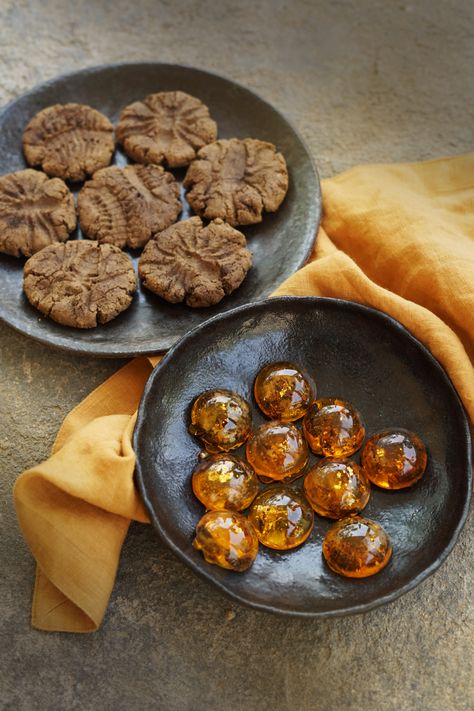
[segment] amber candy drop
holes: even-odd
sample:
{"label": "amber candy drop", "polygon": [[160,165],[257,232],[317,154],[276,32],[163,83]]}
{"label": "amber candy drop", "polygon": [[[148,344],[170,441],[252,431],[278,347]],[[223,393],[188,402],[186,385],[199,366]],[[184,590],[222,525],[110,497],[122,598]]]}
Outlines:
{"label": "amber candy drop", "polygon": [[339,399],[328,398],[314,401],[310,406],[304,418],[303,425],[305,436],[311,449],[315,453],[326,457],[343,458],[348,457],[360,448],[365,436],[365,428],[360,414],[354,406],[347,402]]}
{"label": "amber candy drop", "polygon": [[290,487],[279,485],[262,491],[254,501],[249,512],[249,519],[256,531],[259,541],[267,547],[280,550],[285,550],[293,548],[303,543],[310,535],[314,522],[314,513],[309,503],[303,493]]}
{"label": "amber candy drop", "polygon": [[246,449],[247,459],[254,469],[264,482],[285,480],[289,481],[301,474],[308,460],[308,450],[307,445],[301,433],[296,426],[290,423],[273,421],[262,424],[258,427],[247,442]]}
{"label": "amber candy drop", "polygon": [[201,439],[207,451],[212,453],[231,450],[240,446],[247,440],[251,431],[251,415],[250,408],[246,400],[238,394],[224,389],[216,389],[204,392],[194,400],[191,412],[191,423],[189,431]]}
{"label": "amber candy drop", "polygon": [[427,452],[422,440],[415,434],[403,429],[389,429],[373,435],[367,441],[362,453],[362,463],[370,481],[380,487],[387,489],[399,489],[409,487],[416,483],[422,476],[426,468],[427,462]]}
{"label": "amber candy drop", "polygon": [[304,481],[304,489],[308,499],[316,513],[329,518],[338,519],[357,514],[366,506],[370,497],[370,483],[363,469],[357,464],[350,460],[338,460],[324,459],[317,463],[307,474]]}
{"label": "amber candy drop", "polygon": [[194,494],[208,510],[219,510],[223,509],[241,511],[249,506],[257,494],[259,489],[257,477],[251,467],[239,458],[229,454],[215,454],[209,456],[197,465],[193,472],[192,479],[192,486]]}
{"label": "amber candy drop", "polygon": [[201,551],[206,561],[224,568],[238,572],[246,571],[253,563],[258,553],[258,539],[252,526],[242,514],[235,512],[222,510],[220,511],[209,511],[201,518],[196,527],[196,536],[193,542],[194,548]]}
{"label": "amber candy drop", "polygon": [[307,378],[298,367],[288,362],[280,362],[267,365],[259,371],[254,384],[254,394],[256,402],[266,416],[283,421],[295,421],[304,415],[308,408],[311,401],[315,395]]}
{"label": "amber candy drop", "polygon": [[392,549],[389,537],[381,525],[371,520],[360,517],[350,517],[337,522],[328,531],[323,542],[323,555],[329,567],[335,572],[346,577],[363,578],[376,574],[386,566],[392,556]]}

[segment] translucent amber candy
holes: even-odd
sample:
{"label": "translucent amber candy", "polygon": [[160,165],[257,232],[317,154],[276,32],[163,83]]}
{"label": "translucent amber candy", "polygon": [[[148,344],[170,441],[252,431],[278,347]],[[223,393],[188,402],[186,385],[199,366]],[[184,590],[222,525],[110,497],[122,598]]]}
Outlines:
{"label": "translucent amber candy", "polygon": [[314,400],[305,416],[303,423],[304,433],[310,447],[314,453],[328,457],[343,458],[349,456],[359,449],[365,437],[365,428],[360,413],[348,402],[338,399],[329,399]]}
{"label": "translucent amber candy", "polygon": [[264,545],[270,548],[281,550],[291,549],[303,543],[310,535],[314,522],[314,516],[312,508],[302,492],[283,485],[279,485],[265,490],[259,494],[252,504],[249,513],[249,519],[256,531],[259,541]]}
{"label": "translucent amber candy", "polygon": [[291,480],[300,474],[308,461],[308,450],[307,445],[301,433],[294,424],[273,421],[262,424],[258,427],[247,442],[246,449],[247,459],[254,469],[264,482],[269,482],[275,480]]}
{"label": "translucent amber candy", "polygon": [[403,429],[390,429],[373,435],[368,439],[362,453],[362,463],[369,479],[376,485],[386,489],[399,489],[409,487],[416,483],[422,476],[426,468],[427,462],[427,452],[421,439],[415,434]]}
{"label": "translucent amber candy", "polygon": [[338,519],[357,514],[367,505],[370,495],[370,483],[363,469],[353,461],[347,460],[337,460],[325,459],[317,463],[307,474],[304,481],[304,489],[307,497],[313,508],[318,514],[329,518]]}
{"label": "translucent amber candy", "polygon": [[298,367],[288,362],[280,362],[267,365],[259,371],[254,384],[254,395],[258,405],[265,415],[271,418],[286,421],[295,421],[305,414],[314,395],[310,384],[307,378]]}
{"label": "translucent amber candy", "polygon": [[212,453],[231,450],[240,446],[247,440],[251,431],[251,415],[250,408],[246,400],[238,394],[224,389],[215,389],[203,393],[194,401],[191,412],[191,423],[189,431],[201,439],[207,451]]}
{"label": "translucent amber candy", "polygon": [[221,510],[223,511],[209,511],[199,521],[196,528],[196,536],[192,544],[197,550],[201,550],[206,562],[237,572],[242,572],[248,569],[254,561],[258,552],[258,540],[255,532],[248,520],[240,513]]}
{"label": "translucent amber candy", "polygon": [[250,466],[245,462],[230,454],[215,454],[209,456],[197,465],[193,472],[192,479],[192,486],[194,494],[208,510],[218,510],[225,509],[237,511],[243,510],[249,506],[257,494],[259,489],[257,477]]}
{"label": "translucent amber candy", "polygon": [[335,572],[346,577],[361,578],[368,577],[377,573],[383,569],[389,561],[392,553],[392,549],[388,535],[379,523],[360,517],[355,517],[343,519],[334,524],[327,533],[323,542],[323,555],[329,567]]}

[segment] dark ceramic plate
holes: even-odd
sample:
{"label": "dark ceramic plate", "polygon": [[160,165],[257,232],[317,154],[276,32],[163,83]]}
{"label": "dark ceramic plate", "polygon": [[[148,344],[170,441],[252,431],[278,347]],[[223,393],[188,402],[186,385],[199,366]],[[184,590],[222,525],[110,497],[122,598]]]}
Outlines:
{"label": "dark ceramic plate", "polygon": [[[239,308],[214,318],[188,334],[168,353],[151,375],[142,398],[134,437],[138,484],[154,526],[176,554],[195,570],[234,598],[252,606],[281,613],[312,616],[330,616],[364,611],[392,600],[417,585],[441,564],[453,547],[467,515],[471,490],[470,437],[467,417],[447,374],[429,352],[395,320],[380,312],[348,301],[318,298],[277,298]],[[252,387],[256,373],[264,364],[284,359],[302,365],[315,379],[320,397],[339,396],[352,402],[364,413],[368,435],[389,426],[398,426],[418,432],[428,447],[429,463],[425,475],[415,487],[394,493],[375,488],[363,514],[383,524],[393,543],[393,559],[381,573],[363,580],[346,579],[330,571],[323,562],[320,544],[331,522],[316,515],[314,532],[303,546],[288,552],[276,552],[262,546],[251,570],[239,575],[205,563],[200,553],[191,548],[195,526],[204,510],[191,491],[191,474],[201,447],[187,431],[191,403],[197,395],[208,388],[225,387],[243,394],[253,405],[254,424],[264,421],[253,400]]]}
{"label": "dark ceramic plate", "polygon": [[[22,169],[25,165],[21,150],[21,135],[28,121],[40,109],[55,103],[76,102],[89,104],[103,112],[115,123],[124,105],[153,92],[180,89],[197,96],[209,106],[212,116],[218,123],[219,137],[253,137],[273,142],[286,158],[290,177],[288,193],[278,212],[266,215],[259,225],[241,228],[247,237],[254,264],[241,287],[215,307],[197,310],[181,305],[171,305],[140,286],[131,308],[108,324],[86,331],[64,327],[40,316],[22,293],[22,260],[0,255],[0,317],[18,330],[41,341],[63,349],[103,356],[129,356],[166,350],[186,332],[217,313],[266,297],[285,279],[305,263],[311,251],[320,217],[321,199],[318,176],[309,154],[301,139],[282,115],[251,91],[231,81],[210,73],[182,66],[153,63],[98,67],[61,77],[36,88],[9,105],[0,116],[0,174]],[[118,149],[113,162],[122,165],[128,161]],[[191,216],[189,207],[185,200],[181,219]],[[183,171],[173,171],[181,183]],[[136,267],[138,256],[135,252],[132,256]]]}

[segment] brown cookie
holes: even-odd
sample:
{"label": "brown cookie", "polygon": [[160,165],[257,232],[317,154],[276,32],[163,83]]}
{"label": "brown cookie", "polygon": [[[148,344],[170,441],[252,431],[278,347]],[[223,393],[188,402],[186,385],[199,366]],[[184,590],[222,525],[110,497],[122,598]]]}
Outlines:
{"label": "brown cookie", "polygon": [[152,236],[173,224],[181,211],[181,203],[179,197],[179,187],[173,175],[157,165],[131,165],[124,168],[113,166],[102,169],[96,172],[92,180],[86,183],[78,195],[78,208],[80,224],[83,231],[89,238],[123,247],[139,248],[144,246]]}
{"label": "brown cookie", "polygon": [[132,103],[123,110],[116,131],[117,137],[128,156],[140,163],[160,163],[164,161],[171,167],[187,166],[195,157],[197,150],[216,139],[217,135],[217,125],[210,117],[208,108],[198,99],[181,91],[152,93],[143,100]]}
{"label": "brown cookie", "polygon": [[63,105],[57,104],[43,109],[30,120],[23,135],[23,149],[27,162],[33,166],[40,166],[49,175],[80,182],[99,169],[109,165],[114,151],[114,140],[113,127],[109,119],[98,111],[86,105],[71,103]]}
{"label": "brown cookie", "polygon": [[200,217],[193,217],[175,224],[147,243],[139,262],[139,273],[145,287],[172,303],[186,301],[187,305],[194,307],[206,307],[220,302],[223,297],[233,291],[241,284],[252,264],[252,256],[247,248],[245,236],[221,220],[216,220],[204,227]]}
{"label": "brown cookie", "polygon": [[41,313],[64,325],[79,328],[91,328],[110,321],[127,308],[131,304],[136,287],[136,278],[132,263],[128,256],[117,247],[109,244],[100,245],[96,242],[85,240],[76,240],[61,244],[50,245],[31,257],[25,264],[23,288],[28,299]]}
{"label": "brown cookie", "polygon": [[288,173],[286,163],[282,154],[277,152],[273,144],[250,138],[241,140],[235,139],[219,140],[201,149],[196,159],[189,167],[184,180],[184,186],[188,189],[187,198],[194,211],[207,219],[221,218],[231,225],[243,225],[261,222],[263,211],[272,212],[276,211],[285,197],[288,187]]}
{"label": "brown cookie", "polygon": [[57,178],[50,179],[43,173],[30,169],[26,169],[0,177],[0,251],[16,257],[23,255],[28,257],[50,244],[66,241],[76,225],[76,217],[73,196],[63,181]]}

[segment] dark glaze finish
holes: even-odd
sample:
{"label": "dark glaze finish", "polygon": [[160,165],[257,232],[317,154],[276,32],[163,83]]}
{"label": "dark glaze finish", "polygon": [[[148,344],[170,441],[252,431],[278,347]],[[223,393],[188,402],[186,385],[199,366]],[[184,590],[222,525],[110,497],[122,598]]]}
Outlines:
{"label": "dark glaze finish", "polygon": [[[195,570],[234,598],[252,606],[281,613],[308,616],[328,616],[362,612],[392,600],[417,585],[441,564],[453,547],[467,515],[471,489],[471,455],[468,419],[447,374],[430,353],[395,320],[373,309],[341,300],[314,298],[275,298],[218,316],[187,335],[168,353],[151,375],[142,398],[134,439],[137,456],[137,482],[154,526],[176,554]],[[428,465],[424,477],[412,488],[396,492],[374,488],[363,516],[378,522],[385,528],[393,543],[393,559],[384,571],[366,580],[345,579],[330,571],[322,559],[322,540],[332,522],[315,515],[314,529],[306,543],[293,551],[276,552],[262,546],[251,570],[239,576],[208,565],[192,547],[195,526],[202,514],[202,507],[192,493],[191,477],[200,447],[187,429],[191,404],[196,396],[205,389],[224,387],[238,392],[251,402],[255,426],[264,420],[251,394],[255,375],[265,364],[285,359],[300,365],[318,382],[320,397],[336,396],[352,402],[361,410],[367,426],[367,435],[395,425],[417,432],[427,445]],[[303,486],[301,478],[291,486]]]}
{"label": "dark glaze finish", "polygon": [[[27,123],[37,111],[51,104],[71,102],[86,103],[104,113],[115,124],[122,109],[131,102],[153,92],[179,89],[199,97],[210,109],[211,114],[218,124],[220,138],[239,137],[254,137],[274,143],[287,159],[290,181],[289,191],[277,213],[264,215],[262,224],[240,228],[247,238],[249,248],[253,254],[253,267],[240,288],[214,307],[197,309],[168,303],[140,285],[130,308],[105,326],[85,331],[65,327],[42,317],[28,302],[22,291],[22,269],[24,260],[0,254],[0,318],[24,334],[63,349],[100,356],[116,357],[164,351],[172,345],[186,332],[214,315],[267,296],[283,281],[305,263],[311,252],[320,218],[321,196],[318,175],[304,142],[281,114],[251,91],[231,81],[211,73],[183,66],[154,63],[103,66],[60,77],[38,87],[9,104],[0,115],[0,175],[24,168],[25,164],[21,149],[21,137]],[[128,161],[119,148],[113,162],[124,166]],[[190,208],[185,200],[180,220],[190,216]],[[185,170],[172,170],[181,185]],[[137,269],[139,251],[129,252]],[[82,184],[71,185],[76,195]]]}

